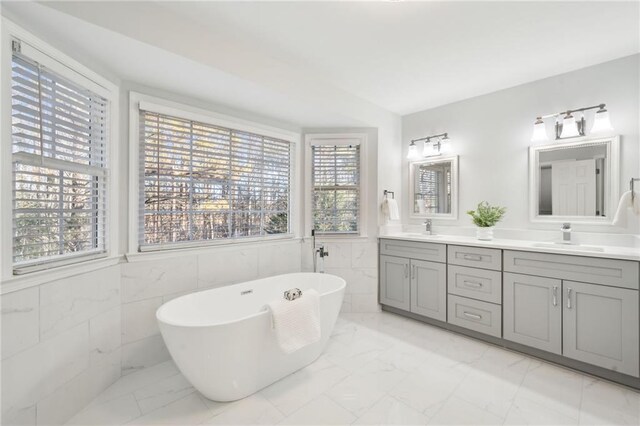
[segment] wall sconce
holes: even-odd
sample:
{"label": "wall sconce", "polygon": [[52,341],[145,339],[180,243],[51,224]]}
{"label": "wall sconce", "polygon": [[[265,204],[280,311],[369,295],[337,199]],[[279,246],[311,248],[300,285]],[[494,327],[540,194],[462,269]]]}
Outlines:
{"label": "wall sconce", "polygon": [[407,159],[412,160],[417,160],[421,158],[416,142],[424,142],[423,146],[422,157],[426,157],[440,155],[447,152],[450,148],[451,138],[449,138],[448,133],[439,134],[411,140],[408,151]]}
{"label": "wall sconce", "polygon": [[546,130],[544,119],[554,117],[555,119],[555,140],[581,136],[585,136],[585,132],[586,124],[583,112],[589,110],[598,109],[594,117],[594,122],[589,134],[605,134],[612,133],[614,130],[610,123],[609,114],[605,108],[606,104],[599,104],[599,105],[575,109],[536,117],[531,142],[543,142],[549,140]]}

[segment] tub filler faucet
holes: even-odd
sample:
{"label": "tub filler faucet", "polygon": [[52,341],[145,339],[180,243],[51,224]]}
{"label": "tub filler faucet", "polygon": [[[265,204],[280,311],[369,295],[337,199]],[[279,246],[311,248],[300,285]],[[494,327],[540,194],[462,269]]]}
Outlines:
{"label": "tub filler faucet", "polygon": [[[325,249],[324,244],[320,244],[317,248],[316,244],[315,233],[315,229],[311,230],[312,240],[312,244],[313,262],[314,272],[324,273],[324,258],[329,256],[329,252]],[[318,256],[320,259],[320,263],[318,266]]]}
{"label": "tub filler faucet", "polygon": [[315,259],[316,254],[320,259],[319,265],[316,264],[314,269],[316,269],[315,272],[324,273],[324,258],[329,256],[329,253],[325,248],[323,244],[322,244],[317,248],[315,250],[314,261]]}

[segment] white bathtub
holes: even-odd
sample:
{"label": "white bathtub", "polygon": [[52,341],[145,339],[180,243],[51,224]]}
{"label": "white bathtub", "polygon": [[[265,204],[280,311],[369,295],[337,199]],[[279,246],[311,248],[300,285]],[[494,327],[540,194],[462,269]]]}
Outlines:
{"label": "white bathtub", "polygon": [[[179,369],[195,388],[208,398],[217,401],[230,401],[243,398],[259,390],[309,364],[319,357],[332,333],[342,302],[346,284],[343,279],[329,274],[307,273],[291,273],[185,295],[162,305],[156,313],[162,335],[171,355]],[[270,301],[283,298],[284,291],[298,287],[303,291],[313,288],[320,292],[321,340],[290,354],[285,354],[280,350],[271,327],[271,315],[265,306]]]}

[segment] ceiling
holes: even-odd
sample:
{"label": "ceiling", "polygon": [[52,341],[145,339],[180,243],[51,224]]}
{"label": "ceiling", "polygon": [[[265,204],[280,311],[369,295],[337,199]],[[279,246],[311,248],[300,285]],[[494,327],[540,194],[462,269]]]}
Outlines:
{"label": "ceiling", "polygon": [[306,70],[338,87],[393,112],[402,115],[570,71],[639,52],[640,11],[638,2],[395,2],[200,2],[187,5],[169,2],[162,5],[178,16],[199,22],[218,33],[225,33],[257,47],[261,51]]}
{"label": "ceiling", "polygon": [[[283,99],[292,112],[303,110],[309,99],[316,99],[330,111],[331,99],[326,94],[359,100],[359,107],[375,106],[400,116],[581,68],[639,52],[640,10],[638,2],[457,2],[381,2],[115,2],[46,3],[50,7],[94,24],[83,29],[80,38],[66,40],[89,55],[93,52],[90,31],[98,26],[109,31],[103,35],[119,54],[118,59],[97,58],[125,79],[139,77],[135,70],[146,66],[135,59],[141,51],[122,54],[113,39],[120,35],[119,44],[127,43],[125,37],[136,39],[143,46],[151,45],[150,56],[171,52],[178,65],[185,66],[216,68],[221,84],[209,83],[212,91],[237,86],[240,79]],[[82,26],[57,15],[57,22],[46,29],[47,16],[40,16],[39,29],[53,36],[55,32],[73,31]],[[168,64],[160,73],[169,79],[178,69]],[[295,98],[303,89],[307,92],[305,97]],[[270,108],[266,99],[261,106]],[[323,120],[311,120],[315,125]],[[28,19],[38,20],[33,14]]]}

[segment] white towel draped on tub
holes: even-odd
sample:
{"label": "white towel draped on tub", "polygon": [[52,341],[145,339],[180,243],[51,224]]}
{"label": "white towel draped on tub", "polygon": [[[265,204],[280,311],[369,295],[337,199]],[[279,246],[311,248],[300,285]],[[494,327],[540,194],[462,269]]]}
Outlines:
{"label": "white towel draped on tub", "polygon": [[284,299],[272,302],[268,304],[270,310],[272,315],[272,325],[275,332],[278,343],[283,352],[287,353],[291,353],[316,342],[321,339],[320,313],[319,302],[320,297],[318,292],[312,289],[305,290],[300,298],[290,301]]}

